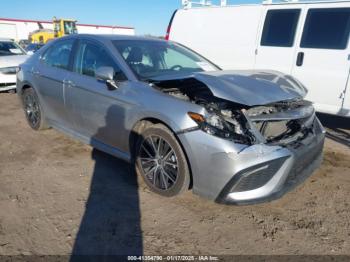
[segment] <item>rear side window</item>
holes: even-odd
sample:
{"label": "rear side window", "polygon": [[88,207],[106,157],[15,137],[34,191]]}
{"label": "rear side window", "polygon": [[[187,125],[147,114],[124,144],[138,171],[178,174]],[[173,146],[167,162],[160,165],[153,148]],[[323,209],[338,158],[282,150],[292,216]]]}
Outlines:
{"label": "rear side window", "polygon": [[261,41],[261,46],[267,46],[288,47],[292,47],[294,43],[295,34],[300,14],[300,9],[284,9],[282,10],[269,10],[267,13],[263,30]]}
{"label": "rear side window", "polygon": [[69,40],[61,41],[55,44],[46,51],[42,59],[42,60],[46,65],[59,68],[68,70],[69,66],[70,58],[70,56],[74,42],[73,38],[72,40]]}
{"label": "rear side window", "polygon": [[308,12],[305,24],[300,47],[309,48],[336,49],[345,49],[347,45],[349,36],[350,22],[350,8],[334,8],[330,9],[310,9]]}

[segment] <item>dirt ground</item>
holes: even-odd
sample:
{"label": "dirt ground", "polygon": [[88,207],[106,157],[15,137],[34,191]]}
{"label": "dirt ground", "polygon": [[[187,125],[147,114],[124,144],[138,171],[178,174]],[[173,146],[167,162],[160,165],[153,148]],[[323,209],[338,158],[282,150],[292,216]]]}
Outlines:
{"label": "dirt ground", "polygon": [[333,135],[341,134],[339,139],[327,139],[325,149],[325,157],[322,167],[300,187],[274,202],[252,206],[229,206],[219,205],[194,195],[190,192],[174,199],[166,199],[149,192],[141,182],[130,171],[130,166],[121,161],[73,140],[52,129],[41,132],[34,132],[27,125],[16,95],[0,93],[0,255],[33,254],[140,254],[265,254],[350,254],[350,168],[349,129],[332,129]]}

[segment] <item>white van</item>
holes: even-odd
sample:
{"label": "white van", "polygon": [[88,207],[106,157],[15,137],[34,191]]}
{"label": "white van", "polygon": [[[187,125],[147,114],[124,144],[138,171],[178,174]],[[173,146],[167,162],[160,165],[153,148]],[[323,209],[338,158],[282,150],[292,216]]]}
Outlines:
{"label": "white van", "polygon": [[292,75],[304,84],[308,90],[307,99],[315,103],[316,109],[320,112],[350,117],[350,85],[349,81],[350,59],[350,46],[348,45],[350,25],[350,1],[294,2],[272,3],[271,1],[253,5],[226,5],[226,1],[222,1],[220,6],[205,5],[209,1],[201,1],[204,6],[194,7],[190,1],[183,1],[187,5],[175,12],[170,22],[166,38],[180,43],[205,56],[224,69],[266,69],[280,71],[285,74]]}

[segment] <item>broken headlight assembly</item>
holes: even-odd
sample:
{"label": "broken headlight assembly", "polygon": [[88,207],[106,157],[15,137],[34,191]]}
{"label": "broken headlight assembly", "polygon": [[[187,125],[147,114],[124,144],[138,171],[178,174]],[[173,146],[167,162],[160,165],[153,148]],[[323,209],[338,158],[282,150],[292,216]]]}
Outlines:
{"label": "broken headlight assembly", "polygon": [[210,113],[206,116],[193,112],[189,112],[188,114],[192,120],[193,120],[197,123],[199,128],[203,131],[211,135],[226,139],[231,140],[238,143],[247,144],[251,144],[252,140],[250,136],[246,135],[240,123],[236,119],[232,118],[225,117],[214,113]]}

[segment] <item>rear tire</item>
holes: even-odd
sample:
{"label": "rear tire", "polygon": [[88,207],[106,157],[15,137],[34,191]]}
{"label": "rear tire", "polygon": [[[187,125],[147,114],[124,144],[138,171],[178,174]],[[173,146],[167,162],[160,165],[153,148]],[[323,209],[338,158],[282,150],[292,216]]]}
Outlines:
{"label": "rear tire", "polygon": [[23,106],[27,121],[30,127],[34,130],[43,130],[48,128],[47,124],[45,120],[45,116],[41,106],[39,102],[39,99],[34,89],[32,88],[28,88],[23,91],[22,98],[22,100]]}
{"label": "rear tire", "polygon": [[168,128],[160,124],[156,124],[143,131],[138,140],[136,151],[135,168],[137,173],[142,176],[143,179],[150,190],[160,195],[167,197],[176,196],[189,189],[190,183],[190,174],[189,169],[185,155],[182,149],[174,135]]}

